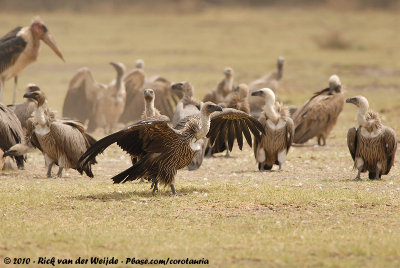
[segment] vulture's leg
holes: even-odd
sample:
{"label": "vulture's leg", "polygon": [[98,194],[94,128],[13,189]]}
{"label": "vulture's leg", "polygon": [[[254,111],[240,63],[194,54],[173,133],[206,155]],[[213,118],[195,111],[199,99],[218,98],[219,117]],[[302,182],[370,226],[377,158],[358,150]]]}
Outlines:
{"label": "vulture's leg", "polygon": [[158,180],[154,179],[153,180],[152,186],[153,192],[152,190],[152,195],[155,195],[155,192],[158,191]]}
{"label": "vulture's leg", "polygon": [[53,164],[53,162],[52,162],[48,164],[47,177],[47,178],[51,178],[51,172]]}
{"label": "vulture's leg", "polygon": [[355,160],[355,165],[358,170],[358,173],[355,179],[353,180],[361,180],[361,175],[360,177],[361,172],[363,169],[364,164],[364,160],[360,157],[356,157]]}
{"label": "vulture's leg", "polygon": [[171,184],[171,187],[172,195],[178,195],[175,189],[174,184]]}
{"label": "vulture's leg", "polygon": [[60,166],[57,174],[57,177],[60,178],[62,177],[62,174],[63,168],[61,167]]}
{"label": "vulture's leg", "polygon": [[358,173],[355,179],[353,180],[357,180],[355,181],[360,180],[361,180],[361,175],[360,177],[361,171],[362,168],[360,168],[359,170],[358,168]]}
{"label": "vulture's leg", "polygon": [[259,171],[264,171],[264,167],[263,163],[259,163],[258,166]]}
{"label": "vulture's leg", "polygon": [[207,152],[205,156],[207,158],[211,158],[212,156],[212,147],[208,147]]}
{"label": "vulture's leg", "polygon": [[13,104],[16,104],[17,94],[17,90],[18,76],[15,76],[14,79],[14,87],[13,100]]}
{"label": "vulture's leg", "polygon": [[16,156],[15,158],[17,165],[18,169],[20,170],[24,170],[24,156]]}
{"label": "vulture's leg", "polygon": [[381,175],[381,170],[382,166],[381,163],[378,162],[377,164],[377,168],[375,176],[375,180],[379,180],[381,176],[380,173]]}
{"label": "vulture's leg", "polygon": [[282,171],[282,163],[279,162],[279,171]]}

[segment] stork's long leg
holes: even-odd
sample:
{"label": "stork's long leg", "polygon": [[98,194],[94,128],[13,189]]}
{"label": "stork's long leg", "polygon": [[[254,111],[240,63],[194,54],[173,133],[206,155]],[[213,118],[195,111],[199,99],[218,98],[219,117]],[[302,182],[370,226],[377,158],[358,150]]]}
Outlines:
{"label": "stork's long leg", "polygon": [[13,104],[16,104],[17,94],[17,90],[18,76],[15,76],[14,79],[14,87],[13,100]]}

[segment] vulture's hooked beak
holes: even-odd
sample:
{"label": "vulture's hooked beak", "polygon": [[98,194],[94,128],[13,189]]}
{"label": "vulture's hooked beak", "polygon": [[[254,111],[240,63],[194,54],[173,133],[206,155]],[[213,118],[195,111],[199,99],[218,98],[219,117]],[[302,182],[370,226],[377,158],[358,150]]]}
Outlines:
{"label": "vulture's hooked beak", "polygon": [[60,57],[65,63],[65,61],[62,54],[57,45],[54,38],[50,33],[48,30],[42,37],[42,39],[55,53],[58,57]]}
{"label": "vulture's hooked beak", "polygon": [[3,155],[3,157],[10,156],[10,157],[13,156],[19,156],[19,155],[17,150],[10,150],[6,151]]}
{"label": "vulture's hooked beak", "polygon": [[214,111],[222,111],[222,107],[218,105],[215,105],[212,107]]}
{"label": "vulture's hooked beak", "polygon": [[358,101],[358,99],[356,98],[347,98],[346,101],[346,103],[352,103],[356,105],[357,105]]}
{"label": "vulture's hooked beak", "polygon": [[152,99],[153,95],[152,97],[152,92],[149,90],[145,90],[144,92],[144,96],[147,97],[151,97]]}
{"label": "vulture's hooked beak", "polygon": [[255,91],[251,93],[251,96],[259,96],[263,97],[264,96],[264,92],[260,90],[256,91]]}
{"label": "vulture's hooked beak", "polygon": [[233,91],[238,92],[240,91],[240,87],[238,86],[236,86],[233,90]]}
{"label": "vulture's hooked beak", "polygon": [[171,86],[173,90],[183,90],[183,83],[176,83]]}
{"label": "vulture's hooked beak", "polygon": [[24,94],[23,97],[25,98],[34,99],[36,100],[38,96],[39,95],[35,92],[28,92]]}

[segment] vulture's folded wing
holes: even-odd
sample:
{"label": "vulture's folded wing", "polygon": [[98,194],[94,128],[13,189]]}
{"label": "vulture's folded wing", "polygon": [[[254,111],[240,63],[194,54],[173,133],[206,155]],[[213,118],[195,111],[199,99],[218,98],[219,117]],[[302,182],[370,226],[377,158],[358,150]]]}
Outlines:
{"label": "vulture's folded wing", "polygon": [[34,120],[35,119],[31,118],[27,120],[27,128],[26,137],[26,141],[32,144],[32,146],[40,150],[41,151],[43,151],[38,140],[34,130],[35,129],[35,125]]}
{"label": "vulture's folded wing", "polygon": [[250,132],[254,135],[255,139],[260,140],[260,133],[266,133],[261,123],[256,119],[252,117],[246,113],[235,109],[230,108],[226,108],[221,112],[214,112],[211,116],[210,130],[207,135],[210,141],[213,146],[218,148],[222,146],[227,139],[230,152],[233,146],[234,140],[237,139],[238,145],[240,149],[242,149],[243,143],[243,133],[246,140],[251,147],[252,145],[252,140]]}
{"label": "vulture's folded wing", "polygon": [[353,160],[355,160],[355,156],[357,145],[357,131],[355,127],[348,129],[347,140],[347,142],[349,150]]}
{"label": "vulture's folded wing", "polygon": [[393,129],[392,129],[388,127],[384,127],[384,135],[383,139],[386,153],[388,158],[387,169],[387,173],[385,174],[388,174],[390,170],[394,163],[395,155],[397,148],[397,142],[396,135]]}

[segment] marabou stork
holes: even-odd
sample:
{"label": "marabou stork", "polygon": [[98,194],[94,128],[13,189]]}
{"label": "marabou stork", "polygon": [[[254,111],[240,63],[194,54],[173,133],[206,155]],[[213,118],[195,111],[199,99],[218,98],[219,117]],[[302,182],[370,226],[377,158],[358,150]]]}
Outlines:
{"label": "marabou stork", "polygon": [[55,40],[47,28],[43,21],[38,18],[35,18],[30,26],[24,27],[19,26],[0,38],[0,102],[2,102],[3,88],[5,81],[14,77],[14,89],[13,102],[15,105],[17,90],[17,79],[19,72],[29,64],[36,60],[39,52],[40,40],[42,40],[64,61],[63,56],[56,44]]}

